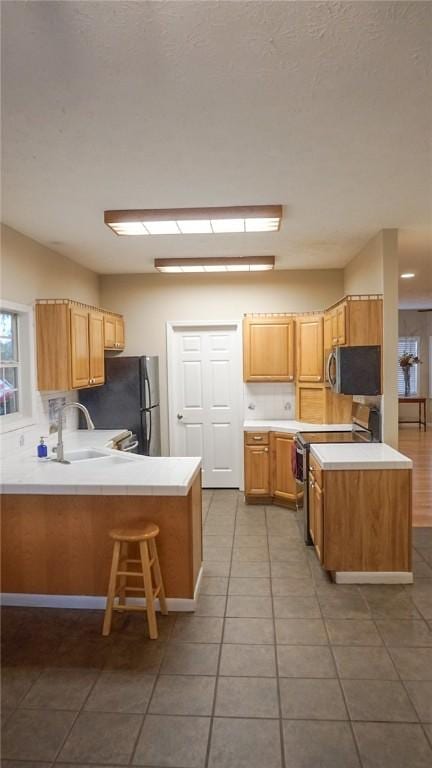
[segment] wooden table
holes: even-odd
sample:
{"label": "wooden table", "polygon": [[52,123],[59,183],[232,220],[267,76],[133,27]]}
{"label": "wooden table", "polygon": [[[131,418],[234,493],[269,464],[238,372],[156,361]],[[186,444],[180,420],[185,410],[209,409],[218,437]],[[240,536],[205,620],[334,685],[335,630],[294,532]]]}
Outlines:
{"label": "wooden table", "polygon": [[[412,396],[408,397],[399,397],[398,400],[399,404],[404,403],[418,403],[418,419],[409,421],[405,420],[399,420],[400,424],[406,423],[419,424],[419,431],[423,425],[425,432],[426,430],[426,397]],[[423,409],[423,420],[422,417],[422,407]]]}

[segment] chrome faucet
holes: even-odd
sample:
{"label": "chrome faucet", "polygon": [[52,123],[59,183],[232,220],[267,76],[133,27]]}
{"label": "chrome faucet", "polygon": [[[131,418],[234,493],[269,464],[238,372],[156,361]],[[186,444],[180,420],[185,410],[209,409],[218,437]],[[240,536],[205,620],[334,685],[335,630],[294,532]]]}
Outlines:
{"label": "chrome faucet", "polygon": [[85,406],[77,402],[68,403],[61,407],[58,412],[58,421],[57,425],[58,439],[57,446],[53,448],[53,452],[57,455],[52,460],[57,462],[69,464],[70,462],[64,459],[64,449],[62,431],[63,433],[63,424],[62,420],[63,412],[68,408],[74,407],[82,411],[85,417],[87,429],[91,430],[95,429],[95,427],[88,410]]}

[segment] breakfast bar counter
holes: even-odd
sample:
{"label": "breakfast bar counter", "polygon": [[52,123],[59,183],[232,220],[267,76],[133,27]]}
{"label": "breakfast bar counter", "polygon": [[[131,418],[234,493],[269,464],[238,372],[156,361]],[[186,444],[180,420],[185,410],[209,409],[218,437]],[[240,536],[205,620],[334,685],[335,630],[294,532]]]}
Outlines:
{"label": "breakfast bar counter", "polygon": [[4,462],[2,484],[2,604],[97,608],[104,606],[112,552],[109,530],[115,527],[126,527],[151,520],[161,528],[157,543],[169,609],[193,611],[200,577],[202,556],[201,507],[201,460],[197,458],[153,457],[124,454],[109,447],[117,432],[83,430],[65,434],[65,457],[71,460],[71,464],[62,464],[47,459],[39,460],[31,454],[15,455]]}

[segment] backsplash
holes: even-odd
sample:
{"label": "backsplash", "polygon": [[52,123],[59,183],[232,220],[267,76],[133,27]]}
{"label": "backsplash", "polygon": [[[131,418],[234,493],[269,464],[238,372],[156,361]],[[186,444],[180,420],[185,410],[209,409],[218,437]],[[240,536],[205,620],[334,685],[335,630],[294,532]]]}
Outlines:
{"label": "backsplash", "polygon": [[253,420],[264,419],[295,419],[295,385],[292,383],[269,383],[263,382],[261,383],[244,383],[244,418]]}
{"label": "backsplash", "polygon": [[[34,424],[2,434],[0,438],[0,457],[22,450],[29,451],[33,446],[35,450],[41,436],[46,437],[55,430],[56,414],[58,407],[67,402],[73,402],[77,400],[77,392],[67,392],[35,393],[35,405]],[[78,410],[68,408],[64,415],[65,430],[78,429]]]}

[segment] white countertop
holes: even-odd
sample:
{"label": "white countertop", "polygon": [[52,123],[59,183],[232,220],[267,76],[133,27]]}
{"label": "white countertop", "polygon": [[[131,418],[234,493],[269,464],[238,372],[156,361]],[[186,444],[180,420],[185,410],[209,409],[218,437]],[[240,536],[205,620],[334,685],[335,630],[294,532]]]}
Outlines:
{"label": "white countertop", "polygon": [[273,431],[284,432],[294,434],[300,431],[312,431],[316,432],[333,431],[351,431],[352,427],[352,423],[336,424],[320,424],[297,421],[297,420],[251,420],[245,420],[243,425],[244,431]]}
{"label": "white countertop", "polygon": [[401,469],[412,469],[413,463],[409,458],[384,443],[366,443],[328,444],[312,444],[310,448],[311,453],[317,460],[323,469],[336,470]]}
{"label": "white countertop", "polygon": [[[71,432],[65,431],[63,437],[65,453],[84,448],[101,449],[107,458],[95,459],[64,464],[44,459],[37,459],[35,446],[32,451],[19,451],[3,461],[1,493],[26,494],[157,495],[173,495],[186,496],[201,466],[201,457],[150,457],[111,450],[109,442],[125,430],[78,430]],[[57,436],[53,434],[47,442],[50,454],[52,446],[56,444]]]}

